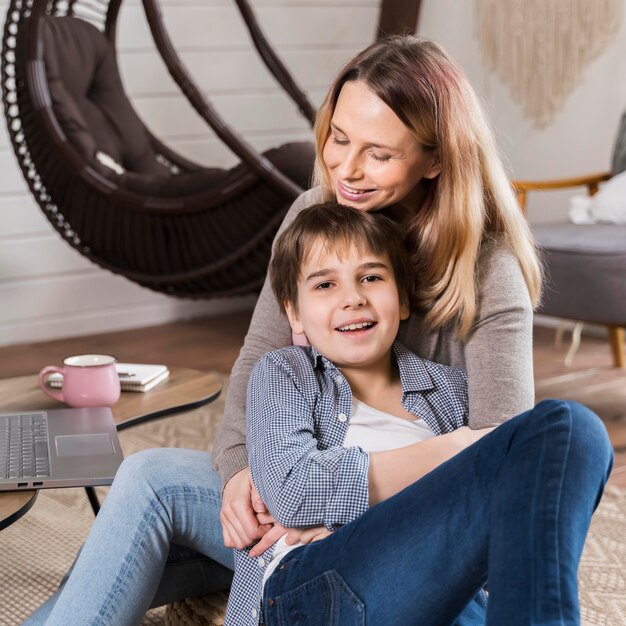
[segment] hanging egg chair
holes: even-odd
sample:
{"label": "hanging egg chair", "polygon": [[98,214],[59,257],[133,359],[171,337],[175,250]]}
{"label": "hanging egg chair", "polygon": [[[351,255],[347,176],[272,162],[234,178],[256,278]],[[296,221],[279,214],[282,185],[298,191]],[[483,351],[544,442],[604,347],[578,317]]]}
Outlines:
{"label": "hanging egg chair", "polygon": [[[176,296],[198,298],[240,295],[258,291],[263,281],[274,235],[290,203],[309,184],[314,156],[313,145],[307,142],[287,144],[259,154],[224,122],[194,82],[171,43],[155,0],[142,1],[155,44],[172,77],[195,109],[241,162],[231,169],[201,167],[171,150],[152,134],[137,115],[122,86],[116,58],[116,23],[122,0],[80,0],[65,2],[54,0],[10,0],[2,43],[2,97],[10,139],[28,187],[45,215],[65,241],[96,264],[148,288]],[[263,61],[311,124],[315,111],[264,38],[245,0],[236,1]]]}

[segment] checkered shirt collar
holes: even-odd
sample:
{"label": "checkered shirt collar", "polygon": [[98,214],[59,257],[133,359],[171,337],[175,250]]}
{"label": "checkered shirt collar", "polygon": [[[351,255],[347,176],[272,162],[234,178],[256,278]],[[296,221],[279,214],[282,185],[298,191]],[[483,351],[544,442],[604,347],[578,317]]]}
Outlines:
{"label": "checkered shirt collar", "polygon": [[[435,385],[423,361],[398,341],[394,341],[392,348],[392,357],[398,366],[403,394],[403,396],[414,393],[428,391],[434,389]],[[311,355],[315,369],[319,368],[331,372],[335,371],[340,372],[340,368],[322,354],[313,346],[311,346]]]}

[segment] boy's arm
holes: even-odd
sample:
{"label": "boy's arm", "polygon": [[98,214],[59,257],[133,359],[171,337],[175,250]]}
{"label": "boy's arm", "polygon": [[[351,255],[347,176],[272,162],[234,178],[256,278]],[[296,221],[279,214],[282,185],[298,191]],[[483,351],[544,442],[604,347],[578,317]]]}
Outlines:
{"label": "boy's arm", "polygon": [[299,388],[301,384],[292,368],[274,352],[264,356],[254,367],[248,391],[248,450],[253,480],[270,512],[283,527],[324,525],[331,530],[356,518],[370,506],[390,497],[416,481],[488,433],[493,429],[471,430],[466,427],[401,448],[380,452],[367,453],[356,447],[345,448],[339,445],[320,451],[315,435],[313,409]]}
{"label": "boy's arm", "polygon": [[370,463],[368,476],[369,488],[369,504],[372,506],[394,495],[418,480],[434,469],[477,441],[483,436],[491,432],[493,428],[472,430],[467,427],[461,427],[452,432],[431,438],[405,447],[384,451],[370,453]]}
{"label": "boy's arm", "polygon": [[[401,448],[387,451],[370,453],[370,463],[368,476],[369,492],[369,505],[371,506],[392,496],[419,479],[433,469],[493,430],[493,428],[478,430],[471,430],[467,427],[462,427],[450,433],[439,436]],[[250,557],[260,556],[285,534],[292,535],[288,543],[308,543],[311,539],[306,536],[307,533],[322,537],[321,527],[305,531],[305,537],[301,533],[301,529],[291,529],[276,525],[250,550]]]}
{"label": "boy's arm", "polygon": [[324,525],[331,530],[356,518],[368,508],[368,477],[369,455],[357,447],[345,448],[339,445],[320,450],[315,436],[313,410],[298,387],[299,383],[294,373],[273,353],[262,358],[254,368],[248,389],[247,414],[248,436],[247,440],[250,468],[254,482],[269,510],[279,523],[287,527]]}

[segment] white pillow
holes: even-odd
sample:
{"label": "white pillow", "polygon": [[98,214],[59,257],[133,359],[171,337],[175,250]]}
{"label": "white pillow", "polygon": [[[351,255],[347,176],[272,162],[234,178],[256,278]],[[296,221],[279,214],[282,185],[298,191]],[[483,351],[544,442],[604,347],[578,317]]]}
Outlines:
{"label": "white pillow", "polygon": [[570,198],[570,204],[568,214],[570,221],[575,224],[592,224],[597,221],[592,217],[591,213],[592,197],[580,195],[576,195]]}
{"label": "white pillow", "polygon": [[610,223],[626,225],[626,172],[613,177],[602,186],[597,194],[592,199],[590,210],[591,217],[595,222]]}
{"label": "white pillow", "polygon": [[109,168],[119,175],[124,174],[125,170],[122,166],[109,155],[101,151],[97,151],[95,156],[98,161],[103,165]]}

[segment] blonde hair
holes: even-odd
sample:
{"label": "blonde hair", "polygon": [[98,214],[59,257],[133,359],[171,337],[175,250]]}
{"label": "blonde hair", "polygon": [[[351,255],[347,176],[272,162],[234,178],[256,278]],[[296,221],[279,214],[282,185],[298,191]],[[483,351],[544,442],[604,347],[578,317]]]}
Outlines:
{"label": "blonde hair", "polygon": [[467,335],[475,318],[477,306],[477,262],[481,247],[487,240],[495,240],[508,246],[517,258],[533,305],[538,304],[541,288],[541,270],[531,232],[517,202],[496,147],[494,136],[476,95],[463,72],[439,45],[428,39],[409,36],[394,36],[382,40],[365,49],[346,64],[332,85],[318,113],[315,129],[316,147],[315,183],[322,186],[328,199],[335,197],[330,176],[323,159],[323,151],[330,134],[330,123],[343,85],[349,81],[362,81],[384,102],[388,105],[428,152],[433,152],[442,172],[435,178],[421,181],[424,199],[409,222],[407,241],[416,278],[414,303],[426,312],[426,321],[432,328],[454,323],[460,339]]}

